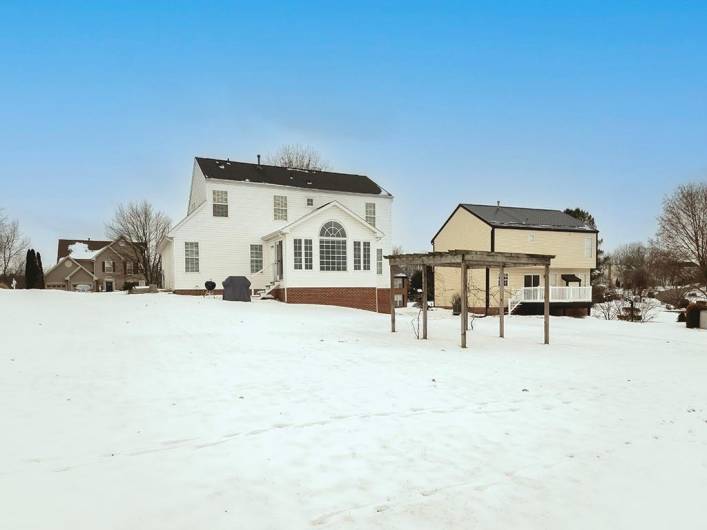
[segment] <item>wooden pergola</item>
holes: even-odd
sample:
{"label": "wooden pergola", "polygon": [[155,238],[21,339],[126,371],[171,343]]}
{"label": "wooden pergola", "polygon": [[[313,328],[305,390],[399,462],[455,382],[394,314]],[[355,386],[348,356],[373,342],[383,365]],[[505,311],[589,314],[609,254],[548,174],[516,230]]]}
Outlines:
{"label": "wooden pergola", "polygon": [[[551,255],[465,250],[451,250],[442,252],[416,253],[385,256],[391,268],[390,280],[391,332],[395,332],[394,279],[392,269],[393,265],[421,267],[422,273],[422,338],[427,340],[427,298],[428,294],[427,275],[430,268],[439,267],[451,267],[460,268],[461,324],[461,347],[466,348],[466,332],[468,328],[468,304],[467,271],[471,268],[498,268],[502,279],[506,268],[544,266],[544,343],[549,345],[549,306],[550,302],[549,271],[550,262],[555,256]],[[504,313],[505,309],[503,284],[501,284],[499,306],[499,337],[504,338]]]}

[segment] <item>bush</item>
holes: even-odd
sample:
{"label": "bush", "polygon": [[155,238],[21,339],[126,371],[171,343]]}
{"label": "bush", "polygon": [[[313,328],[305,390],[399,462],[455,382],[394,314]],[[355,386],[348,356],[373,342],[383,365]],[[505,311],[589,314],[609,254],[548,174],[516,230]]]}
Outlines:
{"label": "bush", "polygon": [[700,314],[702,310],[707,310],[707,302],[701,301],[696,302],[692,303],[686,308],[685,313],[685,320],[687,328],[699,328],[700,320]]}
{"label": "bush", "polygon": [[125,281],[122,287],[123,292],[124,291],[129,291],[134,287],[138,286],[139,285],[138,282],[129,281]]}
{"label": "bush", "polygon": [[678,308],[681,309],[686,309],[690,304],[689,300],[687,300],[686,298],[682,298],[677,305]]}

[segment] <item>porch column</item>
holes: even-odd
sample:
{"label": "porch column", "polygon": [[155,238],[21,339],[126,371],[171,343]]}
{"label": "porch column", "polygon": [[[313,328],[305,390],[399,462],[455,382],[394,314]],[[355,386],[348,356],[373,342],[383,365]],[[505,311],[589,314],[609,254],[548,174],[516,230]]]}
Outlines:
{"label": "porch column", "polygon": [[391,325],[391,332],[395,332],[395,317],[394,294],[394,277],[392,263],[390,266],[390,284],[389,301],[390,305]]}
{"label": "porch column", "polygon": [[504,315],[505,311],[504,302],[504,293],[505,289],[504,284],[504,265],[503,262],[500,266],[499,279],[500,290],[499,303],[499,335],[502,339],[504,336]]}
{"label": "porch column", "polygon": [[467,348],[466,334],[468,323],[468,314],[467,291],[467,263],[462,262],[460,269],[461,269],[461,348]]}
{"label": "porch column", "polygon": [[427,280],[428,268],[425,264],[422,267],[422,297],[421,301],[422,305],[422,338],[427,340],[427,307],[428,289]]}
{"label": "porch column", "polygon": [[550,295],[550,289],[549,280],[550,276],[549,269],[549,264],[545,265],[544,278],[544,343],[549,345],[549,317]]}

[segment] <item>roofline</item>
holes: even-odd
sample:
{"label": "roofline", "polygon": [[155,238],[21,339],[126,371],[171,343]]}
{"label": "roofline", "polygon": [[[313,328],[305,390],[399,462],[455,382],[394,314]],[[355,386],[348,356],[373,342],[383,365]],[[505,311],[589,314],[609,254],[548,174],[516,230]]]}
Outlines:
{"label": "roofline", "polygon": [[[512,229],[527,229],[553,231],[591,232],[598,233],[599,230],[582,227],[563,227],[547,225],[534,225],[530,224],[526,225],[513,225],[490,222],[485,220],[467,207],[468,206],[473,206],[494,207],[494,205],[489,205],[469,203],[460,203],[460,206],[473,215],[480,219],[493,228]],[[538,211],[554,212],[565,213],[560,210],[554,209],[529,208],[506,206],[499,206],[503,208],[516,209],[524,209]]]}
{"label": "roofline", "polygon": [[189,213],[171,228],[167,234],[167,238],[175,237],[171,234],[175,231],[181,228],[184,223],[191,218],[199,211],[203,208],[203,206],[209,201],[204,201],[197,206]]}
{"label": "roofline", "polygon": [[[468,203],[459,203],[441,227],[435,234],[431,240],[431,244],[434,245],[434,241],[455,214],[459,208],[463,208],[467,212],[475,217],[493,229],[508,229],[546,231],[568,232],[581,233],[591,233],[598,234],[600,230],[581,227],[571,228],[573,227],[558,227],[538,225],[514,225],[491,223],[484,219],[465,206],[494,206]],[[533,208],[526,209],[545,211],[560,212],[560,210]],[[514,207],[502,206],[506,208],[524,209],[521,207]]]}
{"label": "roofline", "polygon": [[393,199],[395,197],[384,188],[376,183],[376,185],[386,194],[379,194],[343,191],[339,190],[331,190],[312,187],[306,188],[298,186],[292,186],[284,184],[277,184],[262,182],[256,182],[248,180],[240,180],[224,179],[216,177],[205,177],[205,180],[212,181],[235,184],[264,186],[269,187],[286,188],[290,188],[294,190],[310,190],[314,192],[330,193],[348,195],[355,195],[365,197],[377,197],[389,199]]}

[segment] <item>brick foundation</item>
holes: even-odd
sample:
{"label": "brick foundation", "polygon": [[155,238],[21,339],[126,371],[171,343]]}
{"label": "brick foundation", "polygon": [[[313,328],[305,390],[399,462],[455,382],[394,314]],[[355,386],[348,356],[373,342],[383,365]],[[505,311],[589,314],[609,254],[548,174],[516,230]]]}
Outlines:
{"label": "brick foundation", "polygon": [[[296,287],[287,289],[277,288],[269,292],[272,297],[282,302],[301,304],[331,305],[365,310],[390,314],[390,288],[360,287],[316,287],[308,288]],[[207,292],[203,289],[184,289],[172,291],[176,294],[183,295],[203,296]],[[218,289],[213,292],[219,295],[223,294],[223,289]],[[395,293],[402,293],[403,289],[395,289]]]}
{"label": "brick foundation", "polygon": [[[270,294],[275,298],[283,302],[299,304],[309,304],[332,305],[385,313],[389,313],[390,309],[389,298],[389,289],[381,289],[361,287],[315,287],[309,288],[295,287],[286,289],[275,289]],[[376,295],[378,299],[378,305],[376,305]]]}

